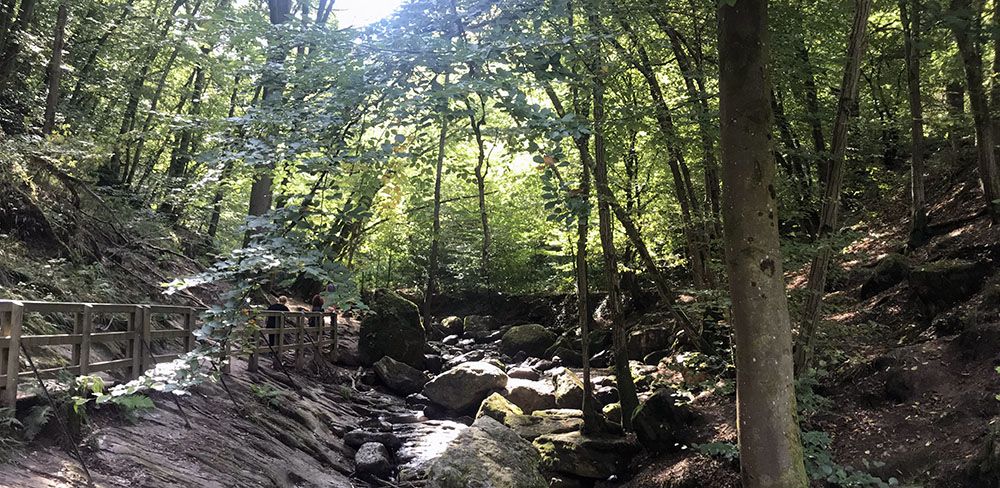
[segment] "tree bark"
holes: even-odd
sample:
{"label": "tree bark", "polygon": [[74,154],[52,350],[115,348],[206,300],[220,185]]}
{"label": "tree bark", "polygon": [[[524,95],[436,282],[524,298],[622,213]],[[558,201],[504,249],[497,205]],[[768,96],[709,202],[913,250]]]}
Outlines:
{"label": "tree bark", "polygon": [[791,341],[791,330],[779,243],[774,161],[770,141],[771,126],[770,87],[766,75],[767,57],[767,0],[740,0],[730,6],[720,1],[719,16],[720,105],[723,194],[724,236],[736,341],[737,407],[742,485],[746,488],[802,488],[808,486],[797,424]]}
{"label": "tree bark", "polygon": [[[904,35],[904,54],[907,72],[908,99],[911,118],[911,227],[909,241],[912,248],[926,241],[928,220],[926,199],[924,185],[924,143],[922,106],[920,84],[920,54],[919,50],[921,30],[920,21],[920,0],[899,0],[898,3]],[[1000,86],[996,82],[993,86]]]}
{"label": "tree bark", "polygon": [[1000,195],[1000,175],[997,168],[994,146],[993,121],[990,112],[983,82],[982,54],[980,45],[975,37],[969,34],[979,32],[979,12],[969,0],[952,0],[950,9],[958,21],[951,25],[964,65],[967,86],[975,124],[978,169],[983,191],[986,208],[994,222],[1000,221],[1000,205],[996,202]]}
{"label": "tree bark", "polygon": [[[616,378],[621,408],[622,427],[627,431],[632,430],[631,417],[639,403],[629,364],[626,332],[623,316],[617,260],[613,234],[613,224],[607,196],[611,194],[608,182],[607,156],[604,132],[605,117],[604,98],[604,66],[600,41],[596,39],[592,46],[591,60],[594,65],[592,84],[594,157],[594,178],[598,193],[599,231],[604,262],[607,285],[607,301],[612,328]],[[598,8],[601,0],[593,0],[588,17],[592,33],[599,34],[603,30],[600,24]]]}
{"label": "tree bark", "polygon": [[819,321],[823,295],[825,289],[827,274],[833,252],[832,248],[822,240],[837,230],[839,205],[843,182],[849,120],[857,97],[860,74],[860,67],[866,46],[866,33],[868,20],[873,0],[855,0],[855,10],[848,47],[848,51],[834,125],[831,147],[832,154],[828,167],[817,236],[820,247],[811,265],[808,281],[806,302],[800,327],[800,334],[796,345],[795,360],[797,371],[806,371],[809,366],[816,329]]}
{"label": "tree bark", "polygon": [[59,4],[54,34],[52,51],[48,67],[48,90],[42,132],[45,135],[51,134],[55,124],[55,120],[60,94],[60,83],[62,71],[62,54],[64,46],[64,37],[68,14],[68,9],[65,1]]}
{"label": "tree bark", "polygon": [[[222,203],[225,195],[224,191],[232,169],[232,160],[227,160],[224,164],[213,199],[207,234],[213,241],[217,234],[219,223],[221,217]],[[238,73],[233,80],[233,87],[230,98],[227,118],[232,119],[235,115],[238,99],[241,77]]]}
{"label": "tree bark", "polygon": [[[433,213],[431,243],[428,262],[427,279],[424,298],[423,317],[425,327],[429,327],[432,319],[432,306],[433,298],[437,290],[437,277],[439,253],[441,194],[441,186],[448,127],[447,100],[444,100],[440,112],[440,128],[435,169],[435,177],[433,203]],[[444,77],[443,87],[447,87],[449,78],[447,72]]]}
{"label": "tree bark", "polygon": [[479,214],[482,231],[480,273],[486,287],[490,288],[490,249],[492,238],[488,218],[485,196],[485,181],[486,175],[489,170],[482,131],[482,127],[485,123],[485,103],[481,103],[482,117],[476,117],[474,108],[469,104],[469,113],[470,123],[475,137],[477,148],[477,161],[474,171],[477,189]]}

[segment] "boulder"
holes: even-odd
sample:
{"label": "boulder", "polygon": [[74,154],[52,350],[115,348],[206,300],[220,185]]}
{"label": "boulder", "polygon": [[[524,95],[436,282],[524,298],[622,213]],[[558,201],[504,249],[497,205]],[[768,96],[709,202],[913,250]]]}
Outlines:
{"label": "boulder", "polygon": [[638,446],[622,437],[602,436],[589,436],[575,431],[566,433],[544,435],[534,439],[533,444],[542,458],[542,467],[547,470],[593,479],[605,480],[611,476],[623,473],[634,455],[639,451]]}
{"label": "boulder", "polygon": [[553,385],[548,382],[534,381],[514,378],[510,378],[507,383],[504,394],[506,398],[519,407],[526,413],[530,413],[537,410],[556,408],[556,400]]}
{"label": "boulder", "polygon": [[691,417],[690,411],[676,404],[676,394],[672,389],[662,388],[655,392],[639,405],[632,415],[632,427],[640,443],[651,451],[661,451],[676,448],[684,436],[685,428]]}
{"label": "boulder", "polygon": [[443,368],[443,360],[440,355],[432,354],[424,354],[425,362],[425,366],[426,370],[434,374],[440,373]]}
{"label": "boulder", "polygon": [[425,331],[421,323],[417,306],[394,292],[383,290],[376,290],[365,301],[372,311],[361,320],[358,346],[361,363],[370,366],[386,355],[416,368],[423,368],[426,339]]}
{"label": "boulder", "polygon": [[508,415],[505,419],[504,424],[514,430],[521,437],[530,441],[544,435],[564,433],[580,430],[583,426],[582,413],[580,417],[574,417],[554,415]]}
{"label": "boulder", "polygon": [[389,452],[383,444],[375,442],[369,442],[364,444],[356,451],[355,458],[356,471],[360,474],[371,475],[379,478],[386,479],[391,476],[393,468]]}
{"label": "boulder", "polygon": [[496,420],[504,424],[506,418],[512,415],[522,415],[525,413],[518,406],[502,396],[498,393],[493,393],[483,401],[475,418],[487,416]]}
{"label": "boulder", "polygon": [[382,432],[359,429],[355,429],[344,435],[344,443],[349,446],[356,449],[367,443],[375,442],[385,446],[392,450],[396,450],[402,446],[402,441],[396,435],[391,432]]}
{"label": "boulder", "polygon": [[627,345],[630,359],[641,360],[651,353],[658,351],[667,349],[671,346],[673,335],[671,329],[664,327],[656,326],[634,330],[629,333]]}
{"label": "boulder", "polygon": [[462,318],[454,316],[449,316],[441,321],[441,326],[447,335],[461,335],[464,331],[464,324]]}
{"label": "boulder", "polygon": [[500,323],[492,316],[488,316],[470,315],[465,318],[464,323],[464,333],[465,337],[475,339],[484,339],[500,330]]}
{"label": "boulder", "polygon": [[439,375],[425,385],[423,395],[436,404],[456,412],[466,412],[478,406],[491,392],[503,390],[507,383],[508,377],[504,372],[492,364],[481,362],[468,362],[459,365]]}
{"label": "boulder", "polygon": [[386,356],[374,363],[374,369],[380,381],[392,390],[403,395],[407,395],[420,392],[424,386],[430,379],[425,373],[401,362],[395,360],[388,356]]}
{"label": "boulder", "polygon": [[860,290],[860,296],[864,301],[883,291],[893,287],[898,283],[906,279],[909,275],[911,266],[907,259],[903,256],[897,253],[890,253],[881,259],[875,267],[871,275],[865,280]]}
{"label": "boulder", "polygon": [[446,345],[456,345],[460,342],[460,337],[457,335],[450,335],[448,336],[447,336],[442,339],[442,343]]}
{"label": "boulder", "polygon": [[514,378],[534,381],[540,379],[540,374],[536,371],[530,368],[525,367],[521,366],[510,369],[507,373],[510,378]]}
{"label": "boulder", "polygon": [[603,413],[606,419],[613,422],[621,424],[621,407],[620,403],[616,402],[615,403],[611,403],[603,407]]}
{"label": "boulder", "polygon": [[983,284],[983,279],[988,273],[990,268],[988,264],[959,260],[944,260],[926,264],[915,268],[910,272],[909,277],[910,288],[919,299],[924,316],[929,320],[939,313],[948,309],[957,303],[970,297],[979,291]]}
{"label": "boulder", "polygon": [[461,364],[473,361],[480,361],[485,355],[483,351],[478,349],[475,349],[449,359],[445,362],[444,367],[445,370],[451,369]]}
{"label": "boulder", "polygon": [[582,382],[578,376],[570,370],[566,368],[560,368],[554,372],[552,379],[554,387],[555,402],[557,407],[562,408],[579,408],[582,404],[584,391]]}
{"label": "boulder", "polygon": [[559,345],[558,345],[546,351],[546,355],[550,357],[555,361],[563,365],[573,367],[582,367],[582,356],[578,351]]}
{"label": "boulder", "polygon": [[536,357],[543,357],[547,349],[555,343],[557,336],[543,326],[538,324],[526,324],[512,327],[501,337],[500,348],[501,352],[513,356],[522,350],[527,356]]}
{"label": "boulder", "polygon": [[481,417],[457,436],[443,453],[432,462],[428,470],[428,479],[426,484],[427,488],[458,488],[479,487],[502,488],[547,488],[548,484],[539,471],[540,459],[538,452],[526,441],[518,436],[515,432],[489,417]]}

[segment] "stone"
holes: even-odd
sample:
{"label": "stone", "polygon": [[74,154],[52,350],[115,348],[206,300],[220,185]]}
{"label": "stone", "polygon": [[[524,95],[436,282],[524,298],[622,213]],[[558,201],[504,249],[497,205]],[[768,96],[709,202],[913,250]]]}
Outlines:
{"label": "stone", "polygon": [[454,316],[449,316],[441,321],[441,326],[444,332],[448,335],[453,335],[460,336],[464,331],[464,322],[462,318]]}
{"label": "stone", "polygon": [[540,379],[540,374],[536,371],[530,368],[522,367],[515,367],[508,371],[507,373],[510,378],[514,378],[534,381]]}
{"label": "stone", "polygon": [[644,356],[642,360],[644,364],[651,365],[657,365],[664,359],[670,357],[671,353],[669,350],[658,350],[650,353]]}
{"label": "stone", "polygon": [[434,374],[440,373],[442,371],[444,362],[440,355],[432,354],[424,354],[425,362],[425,366],[426,370]]}
{"label": "stone", "polygon": [[482,403],[477,413],[476,418],[483,416],[491,417],[499,422],[504,423],[506,418],[511,415],[523,415],[524,413],[520,407],[498,393],[491,393]]}
{"label": "stone", "polygon": [[553,361],[565,366],[576,367],[582,367],[582,357],[579,352],[563,346],[557,346],[551,349],[545,354],[551,357]]}
{"label": "stone", "polygon": [[362,364],[370,366],[386,355],[420,370],[424,365],[424,352],[426,341],[426,333],[420,321],[420,316],[417,306],[412,302],[391,291],[383,290],[376,290],[365,300],[371,312],[362,319],[360,325],[358,348]]}
{"label": "stone", "polygon": [[890,253],[881,259],[875,267],[871,274],[865,281],[860,289],[860,296],[862,300],[866,300],[879,293],[890,288],[903,281],[909,276],[911,266],[907,258],[897,253]]}
{"label": "stone", "polygon": [[452,358],[445,362],[443,369],[448,370],[453,368],[463,363],[482,360],[485,355],[483,351],[476,349],[459,355]]}
{"label": "stone", "polygon": [[356,451],[355,458],[356,471],[361,474],[371,475],[379,478],[386,479],[391,476],[393,468],[389,452],[383,444],[375,442],[367,442]]}
{"label": "stone", "polygon": [[649,354],[658,351],[667,349],[671,346],[673,334],[669,328],[656,326],[630,331],[627,342],[629,357],[630,359],[641,360]]}
{"label": "stone", "polygon": [[449,335],[442,339],[442,343],[446,345],[456,345],[460,342],[460,337],[457,335]]}
{"label": "stone", "polygon": [[389,448],[394,451],[402,446],[402,442],[393,432],[379,432],[361,429],[355,429],[344,435],[344,443],[349,446],[356,449],[367,443],[376,442]]}
{"label": "stone", "polygon": [[512,430],[489,417],[481,417],[454,439],[443,453],[432,462],[429,468],[426,486],[430,488],[467,488],[471,487],[508,488],[548,488],[547,480],[540,473],[540,456],[530,443],[520,437]]}
{"label": "stone", "polygon": [[989,264],[960,260],[943,260],[930,263],[912,269],[909,275],[909,281],[910,287],[919,300],[923,314],[929,321],[939,313],[972,296],[979,291],[990,268]]}
{"label": "stone", "polygon": [[613,386],[600,386],[595,389],[594,393],[597,400],[601,405],[608,405],[619,401],[619,397],[617,387]]}
{"label": "stone", "polygon": [[580,430],[583,426],[583,421],[582,417],[571,417],[555,415],[533,415],[510,415],[506,416],[504,424],[513,429],[521,437],[530,441],[541,436],[551,434],[565,433]]}
{"label": "stone", "polygon": [[555,402],[557,407],[562,408],[579,408],[582,404],[584,391],[582,382],[578,376],[570,370],[566,368],[561,368],[554,371],[552,378],[554,388]]}
{"label": "stone", "polygon": [[578,431],[565,433],[544,435],[534,439],[533,444],[542,458],[542,467],[547,470],[587,478],[602,480],[625,472],[630,461],[639,450],[638,446],[623,437],[601,436],[587,436]]}
{"label": "stone", "polygon": [[403,363],[395,360],[388,356],[379,359],[374,365],[374,369],[379,378],[382,383],[392,390],[403,395],[407,395],[420,392],[424,386],[430,379],[424,372]]}
{"label": "stone", "polygon": [[691,418],[690,411],[676,404],[676,394],[673,390],[666,388],[661,388],[648,397],[637,407],[632,416],[632,427],[639,441],[643,446],[652,451],[660,451],[672,449],[679,447],[678,443],[683,440],[687,424]]}
{"label": "stone", "polygon": [[422,407],[427,405],[430,401],[426,397],[419,393],[416,393],[405,396],[405,400],[407,405],[414,406],[418,406]]}
{"label": "stone", "polygon": [[500,346],[500,351],[511,356],[523,351],[527,356],[534,357],[543,357],[547,349],[555,343],[557,336],[543,326],[538,324],[526,324],[512,327],[501,337]]}
{"label": "stone", "polygon": [[552,409],[556,407],[556,402],[554,389],[551,383],[547,382],[510,378],[506,386],[504,396],[509,400],[518,406],[526,413],[530,413],[536,410]]}
{"label": "stone", "polygon": [[491,364],[483,362],[468,362],[459,365],[439,375],[425,385],[422,394],[436,404],[456,412],[466,412],[478,406],[491,392],[503,390],[507,383],[508,377],[503,371]]}
{"label": "stone", "polygon": [[500,329],[500,324],[494,317],[488,316],[470,315],[465,318],[464,323],[464,337],[474,339],[485,339],[489,337]]}
{"label": "stone", "polygon": [[621,411],[621,407],[620,403],[616,402],[604,406],[602,410],[605,417],[610,421],[620,424],[622,419]]}

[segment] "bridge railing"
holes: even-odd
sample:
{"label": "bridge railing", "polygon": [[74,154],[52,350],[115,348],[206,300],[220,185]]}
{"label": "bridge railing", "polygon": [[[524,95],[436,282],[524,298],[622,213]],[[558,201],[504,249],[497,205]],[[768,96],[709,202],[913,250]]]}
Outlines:
{"label": "bridge railing", "polygon": [[[15,406],[19,382],[32,377],[34,372],[25,368],[26,362],[23,347],[53,347],[68,348],[70,360],[67,364],[39,369],[39,375],[44,379],[55,378],[64,371],[74,375],[85,375],[103,372],[120,372],[132,380],[159,363],[173,360],[194,349],[197,339],[193,332],[198,329],[199,315],[203,309],[181,306],[146,304],[118,304],[0,300],[0,405]],[[305,365],[305,350],[313,349],[316,357],[335,358],[337,347],[337,315],[331,312],[294,312],[260,311],[253,314],[261,327],[261,333],[250,348],[248,368],[256,371],[258,354],[270,352],[295,351],[295,367],[302,369]],[[71,321],[74,332],[67,334],[24,334],[25,315],[34,313]],[[120,359],[94,361],[92,346],[96,344],[119,344],[122,350]],[[154,354],[150,348],[154,341],[180,339],[182,349],[172,353]],[[154,316],[179,319],[183,328],[159,328]],[[114,318],[124,319],[124,330],[105,330],[94,326],[104,319],[110,324],[115,323]],[[264,328],[268,318],[274,318],[274,328]],[[276,343],[274,349],[266,343],[272,337]]]}

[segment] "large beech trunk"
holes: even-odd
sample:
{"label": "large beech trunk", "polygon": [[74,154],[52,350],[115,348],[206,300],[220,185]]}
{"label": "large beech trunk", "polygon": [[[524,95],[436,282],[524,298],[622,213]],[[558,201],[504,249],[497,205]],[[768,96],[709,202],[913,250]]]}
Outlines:
{"label": "large beech trunk", "polygon": [[808,486],[797,425],[790,324],[779,243],[774,161],[771,146],[770,86],[766,78],[767,42],[767,0],[740,0],[730,6],[720,1],[719,18],[720,95],[724,234],[736,343],[738,433],[743,488],[802,488]]}
{"label": "large beech trunk", "polygon": [[797,369],[804,372],[809,366],[815,333],[819,320],[828,271],[833,252],[832,247],[821,241],[837,230],[840,197],[842,190],[849,121],[858,91],[861,61],[865,51],[867,24],[873,0],[857,0],[848,47],[847,57],[833,129],[831,152],[823,196],[817,237],[821,245],[811,265],[807,289],[806,303],[800,327],[800,334],[796,346],[795,359]]}

